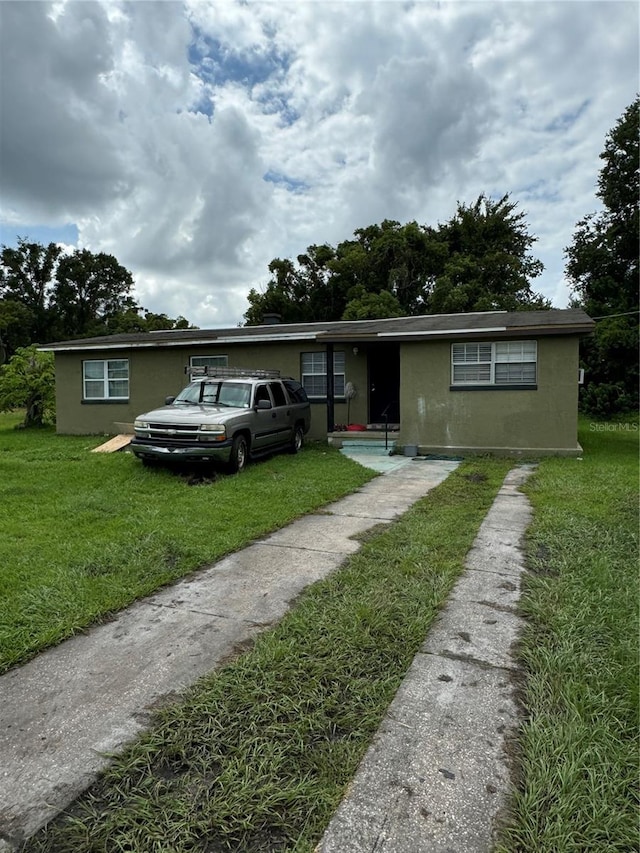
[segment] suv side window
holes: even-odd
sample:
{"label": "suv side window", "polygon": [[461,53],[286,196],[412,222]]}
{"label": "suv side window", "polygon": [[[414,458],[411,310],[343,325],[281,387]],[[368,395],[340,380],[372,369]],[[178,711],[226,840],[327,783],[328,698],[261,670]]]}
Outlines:
{"label": "suv side window", "polygon": [[270,383],[271,392],[273,397],[275,406],[286,406],[287,402],[284,390],[281,384],[276,382]]}
{"label": "suv side window", "polygon": [[257,405],[260,401],[265,400],[271,402],[271,400],[268,389],[267,384],[257,385],[255,392],[254,405]]}

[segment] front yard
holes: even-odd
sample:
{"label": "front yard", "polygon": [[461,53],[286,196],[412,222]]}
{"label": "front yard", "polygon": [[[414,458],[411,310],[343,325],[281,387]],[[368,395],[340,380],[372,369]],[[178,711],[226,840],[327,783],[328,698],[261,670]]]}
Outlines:
{"label": "front yard", "polygon": [[331,449],[312,444],[297,458],[281,455],[252,465],[240,477],[222,475],[214,482],[198,482],[162,469],[147,470],[130,453],[94,454],[89,451],[104,441],[98,437],[57,436],[50,430],[15,430],[20,417],[0,414],[0,673],[167,583],[216,560],[296,518],[357,488],[375,475]]}
{"label": "front yard", "polygon": [[[405,672],[462,567],[466,552],[511,462],[483,458],[466,463],[386,531],[374,536],[332,576],[311,587],[280,625],[260,636],[251,650],[198,683],[180,702],[159,714],[151,730],[127,750],[69,812],[28,841],[23,850],[54,853],[124,851],[134,853],[311,852],[319,840]],[[535,512],[526,547],[531,572],[521,605],[530,622],[521,644],[523,722],[516,754],[516,795],[497,849],[503,853],[576,853],[589,850],[628,851],[637,848],[638,598],[638,433],[632,429],[599,430],[584,422],[580,435],[585,459],[545,459],[527,488]],[[98,441],[2,431],[0,435],[1,489],[5,510],[0,560],[11,569],[1,581],[10,596],[5,666],[158,586],[357,486],[372,474],[327,448],[308,448],[299,458],[275,457],[238,476],[196,486],[168,473],[145,471],[130,457],[91,455],[86,450]]]}

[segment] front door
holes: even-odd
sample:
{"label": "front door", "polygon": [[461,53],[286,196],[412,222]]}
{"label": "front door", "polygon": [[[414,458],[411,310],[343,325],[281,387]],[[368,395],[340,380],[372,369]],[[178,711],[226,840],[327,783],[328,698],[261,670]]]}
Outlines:
{"label": "front door", "polygon": [[381,423],[398,424],[400,420],[399,389],[400,385],[400,357],[398,344],[374,344],[369,347],[368,354],[369,400],[369,423]]}

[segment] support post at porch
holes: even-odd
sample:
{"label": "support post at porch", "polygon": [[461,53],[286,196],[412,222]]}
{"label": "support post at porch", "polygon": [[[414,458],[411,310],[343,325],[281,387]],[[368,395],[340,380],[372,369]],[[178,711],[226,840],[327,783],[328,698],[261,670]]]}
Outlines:
{"label": "support post at porch", "polygon": [[335,403],[334,362],[334,348],[332,343],[328,343],[326,346],[326,386],[327,412],[327,431],[330,433],[334,431],[335,421]]}

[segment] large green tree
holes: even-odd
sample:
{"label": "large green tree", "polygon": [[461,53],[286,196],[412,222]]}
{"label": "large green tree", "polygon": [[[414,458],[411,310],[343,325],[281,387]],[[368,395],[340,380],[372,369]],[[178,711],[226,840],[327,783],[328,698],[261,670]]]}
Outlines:
{"label": "large green tree", "polygon": [[[342,242],[338,245],[334,267],[335,276],[340,282],[348,304],[355,299],[361,299],[361,287],[369,294],[382,295],[387,293],[394,297],[391,301],[384,297],[389,306],[400,305],[400,315],[413,315],[425,313],[429,310],[429,301],[434,279],[444,260],[444,251],[433,229],[413,221],[403,225],[393,220],[384,220],[381,224],[358,229],[354,233],[355,239]],[[375,311],[382,303],[378,300],[370,300],[370,304],[375,307],[371,319],[376,317]]]}
{"label": "large green tree", "polygon": [[456,214],[438,230],[437,237],[446,251],[444,262],[436,277],[429,301],[429,312],[444,313],[499,310],[530,310],[551,308],[549,301],[531,289],[531,280],[539,276],[543,269],[542,263],[531,255],[530,250],[536,238],[529,234],[524,213],[517,211],[517,204],[506,195],[497,202],[482,195],[471,205],[458,204]]}
{"label": "large green tree", "polygon": [[326,321],[340,316],[345,304],[345,299],[334,279],[332,268],[336,251],[328,245],[310,245],[305,252],[297,257],[297,262],[287,259],[276,258],[270,262],[268,269],[272,276],[264,294],[252,289],[248,296],[250,307],[244,316],[249,326],[262,324],[264,314],[277,313],[284,323]]}
{"label": "large green tree", "polygon": [[78,335],[87,336],[104,334],[108,327],[108,321],[120,314],[136,307],[135,301],[130,295],[133,284],[133,278],[130,272],[118,262],[114,256],[104,253],[95,254],[83,248],[59,259],[51,300],[51,307],[56,317],[57,330],[56,335],[62,339]]}
{"label": "large green tree", "polygon": [[149,311],[137,304],[131,293],[133,286],[132,274],[113,256],[105,253],[92,253],[84,248],[65,255],[57,244],[42,245],[20,238],[16,247],[3,246],[0,255],[0,363],[10,357],[18,348],[34,343],[46,344],[54,340],[129,332],[189,328],[191,324],[183,317],[173,318]]}
{"label": "large green tree", "polygon": [[506,196],[496,202],[481,195],[472,206],[459,205],[451,220],[435,228],[413,222],[404,224],[391,220],[356,230],[352,239],[341,242],[335,249],[327,245],[310,247],[295,262],[289,259],[274,259],[269,266],[272,277],[263,293],[252,290],[249,295],[250,307],[245,316],[248,325],[260,324],[267,313],[279,313],[284,323],[349,319],[371,319],[394,316],[490,310],[494,309],[549,308],[549,302],[531,290],[530,281],[542,272],[542,264],[530,255],[530,248],[536,239],[528,233],[524,216]]}
{"label": "large green tree", "polygon": [[19,238],[16,247],[3,246],[0,258],[0,304],[2,304],[0,332],[9,343],[13,342],[13,336],[16,332],[16,304],[23,306],[28,313],[22,312],[18,323],[28,324],[27,328],[21,327],[28,335],[28,340],[24,343],[37,342],[44,342],[52,340],[52,315],[49,308],[57,264],[62,251],[60,247],[51,242],[46,246]]}
{"label": "large green tree", "polygon": [[[432,280],[444,254],[431,229],[413,222],[404,225],[392,220],[384,220],[381,224],[355,230],[353,239],[343,241],[335,248],[328,245],[312,245],[294,261],[287,259],[275,259],[268,265],[272,276],[263,294],[252,288],[248,298],[250,307],[245,316],[248,325],[260,324],[265,314],[277,312],[285,323],[348,319],[355,314],[360,319],[370,319],[385,316],[425,313]],[[393,313],[385,314],[385,305]]]}
{"label": "large green tree", "polygon": [[581,399],[582,406],[587,412],[604,417],[629,411],[638,411],[638,266],[640,251],[639,111],[640,99],[636,98],[606,137],[604,149],[600,156],[603,162],[599,175],[597,194],[603,205],[601,212],[589,214],[577,224],[572,245],[567,250],[567,275],[573,285],[575,301],[597,320],[595,334],[583,342],[581,353],[586,382]]}

